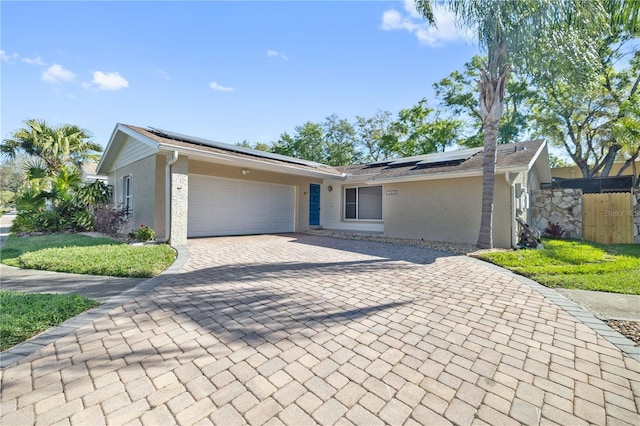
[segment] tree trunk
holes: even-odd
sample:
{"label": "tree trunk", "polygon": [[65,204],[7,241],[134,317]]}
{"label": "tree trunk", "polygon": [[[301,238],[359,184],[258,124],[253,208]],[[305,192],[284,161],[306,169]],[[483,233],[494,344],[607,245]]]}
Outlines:
{"label": "tree trunk", "polygon": [[483,165],[483,185],[481,219],[480,229],[477,244],[478,248],[493,248],[493,238],[492,227],[494,196],[496,161],[496,149],[498,137],[498,126],[503,113],[505,87],[509,74],[509,68],[505,65],[497,75],[481,69],[480,92],[480,105],[483,122],[484,138]]}
{"label": "tree trunk", "polygon": [[609,176],[619,150],[621,149],[621,145],[615,144],[610,146],[608,151],[605,157],[602,162],[602,170],[600,174],[601,177],[607,177]]}

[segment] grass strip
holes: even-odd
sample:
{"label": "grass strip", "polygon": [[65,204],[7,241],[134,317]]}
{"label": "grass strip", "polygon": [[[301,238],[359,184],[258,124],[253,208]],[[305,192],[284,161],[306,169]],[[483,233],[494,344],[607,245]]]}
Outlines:
{"label": "grass strip", "polygon": [[548,287],[559,288],[591,290],[640,295],[640,245],[628,244],[606,245],[574,240],[559,240],[543,239],[544,250],[522,250],[484,253],[476,257],[503,267],[521,275],[526,276]]}
{"label": "grass strip", "polygon": [[69,234],[53,234],[30,237],[20,237],[10,236],[0,254],[2,263],[15,267],[72,273],[121,277],[131,277],[142,278],[153,277],[166,269],[174,262],[176,255],[175,251],[168,245],[142,245],[134,246],[123,244],[108,238],[93,238],[85,235]]}
{"label": "grass strip", "polygon": [[33,336],[59,324],[87,310],[100,305],[97,301],[75,294],[66,295],[50,294],[36,294],[0,291],[0,352],[28,339]]}

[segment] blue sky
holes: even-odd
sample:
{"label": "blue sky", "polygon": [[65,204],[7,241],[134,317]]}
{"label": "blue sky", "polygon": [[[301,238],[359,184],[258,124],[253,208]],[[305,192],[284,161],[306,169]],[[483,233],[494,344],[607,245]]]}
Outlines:
{"label": "blue sky", "polygon": [[151,126],[229,143],[275,141],[282,134],[307,121],[319,122],[332,113],[353,122],[356,116],[372,117],[377,110],[400,111],[427,97],[433,102],[432,84],[461,66],[479,51],[474,42],[456,31],[450,19],[442,15],[438,30],[427,29],[409,2],[284,2],[145,2],[1,2],[1,137],[6,138],[28,118],[43,118],[52,124],[73,123],[91,131],[95,141],[105,146],[116,123]]}

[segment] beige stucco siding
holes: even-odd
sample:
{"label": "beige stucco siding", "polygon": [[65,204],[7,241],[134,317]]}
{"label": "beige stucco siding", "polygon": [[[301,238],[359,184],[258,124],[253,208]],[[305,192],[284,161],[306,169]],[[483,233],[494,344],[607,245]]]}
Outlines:
{"label": "beige stucco siding", "polygon": [[154,228],[156,231],[156,237],[163,240],[166,238],[165,231],[165,209],[166,211],[165,202],[165,172],[166,156],[162,155],[157,155],[156,159],[155,178],[155,196],[154,198],[155,202],[154,209],[155,213],[154,222]]}
{"label": "beige stucco siding", "polygon": [[[321,188],[321,224],[324,228],[329,229],[372,232],[384,232],[384,216],[382,221],[374,221],[344,220],[344,191],[345,187],[366,186],[365,181],[355,181],[325,180],[324,184]],[[384,213],[384,194],[383,196],[383,215]],[[327,189],[331,187],[331,192]]]}
{"label": "beige stucco siding", "polygon": [[153,227],[157,226],[155,215],[156,199],[155,201],[156,187],[156,155],[150,156],[121,167],[109,175],[109,184],[113,186],[114,190],[114,203],[116,207],[121,207],[123,203],[123,196],[122,179],[126,176],[131,176],[132,182],[131,201],[132,209],[131,214],[121,231],[126,233],[138,227],[142,224]]}
{"label": "beige stucco siding", "polygon": [[[238,167],[195,160],[189,160],[189,173],[194,174],[250,181],[288,185],[295,186],[296,198],[295,202],[296,206],[295,227],[296,232],[303,232],[309,230],[309,187],[310,183],[322,184],[322,179],[310,178],[259,170],[245,167]],[[243,174],[242,170],[248,170],[249,174]]]}
{"label": "beige stucco siding", "polygon": [[[583,178],[582,172],[580,170],[577,166],[571,166],[567,167],[560,167],[551,169],[551,173],[553,177],[562,178]],[[617,162],[613,164],[609,177],[610,176],[616,176],[617,174],[624,164],[624,162]],[[624,176],[630,176],[634,175],[634,170],[631,164],[622,174]],[[636,172],[640,171],[640,160],[636,160]]]}
{"label": "beige stucco siding", "polygon": [[[385,184],[383,193],[384,225],[384,236],[406,238],[476,244],[480,225],[482,186],[482,177],[465,178],[447,179]],[[494,245],[498,247],[509,247],[511,243],[510,238],[510,189],[503,175],[496,175],[494,206]]]}

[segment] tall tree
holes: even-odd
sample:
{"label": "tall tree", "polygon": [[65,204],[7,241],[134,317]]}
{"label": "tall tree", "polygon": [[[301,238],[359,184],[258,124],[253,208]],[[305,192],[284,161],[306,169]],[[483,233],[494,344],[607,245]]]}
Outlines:
{"label": "tall tree", "polygon": [[100,145],[92,141],[87,131],[75,125],[65,124],[58,127],[51,127],[44,120],[30,119],[24,122],[26,126],[14,132],[10,138],[3,140],[0,146],[0,153],[12,159],[19,153],[23,152],[32,157],[39,159],[44,163],[47,174],[53,177],[63,167],[68,166],[80,169],[83,162],[90,160],[97,160],[102,149]]}
{"label": "tall tree", "polygon": [[384,160],[391,157],[393,144],[395,143],[392,137],[392,113],[388,111],[377,111],[373,117],[367,118],[360,116],[356,116],[356,131],[364,161],[373,162]]}
{"label": "tall tree", "polygon": [[405,157],[426,154],[441,151],[458,141],[462,122],[455,119],[441,119],[439,115],[433,116],[434,109],[427,105],[427,100],[424,98],[410,108],[402,109],[398,115],[398,119],[392,123],[388,139],[394,141],[390,149],[399,157]]}
{"label": "tall tree", "polygon": [[640,155],[640,141],[639,137],[640,120],[637,111],[639,97],[638,88],[640,81],[640,60],[634,60],[629,68],[617,71],[611,66],[598,76],[599,85],[590,85],[578,91],[560,77],[550,81],[540,81],[535,97],[533,111],[539,133],[548,138],[551,144],[565,149],[584,177],[608,176],[616,159],[627,160],[627,167]]}
{"label": "tall tree", "polygon": [[[454,16],[459,26],[476,32],[479,44],[487,55],[487,61],[480,66],[479,93],[480,114],[482,118],[484,143],[483,160],[483,186],[480,230],[477,245],[482,248],[493,248],[492,228],[496,161],[496,148],[499,132],[499,124],[503,114],[506,85],[513,63],[526,72],[539,73],[547,72],[549,63],[577,77],[581,71],[588,71],[596,61],[594,39],[596,34],[608,31],[609,22],[603,5],[600,1],[532,0],[513,1],[493,0],[478,1],[472,0],[454,0],[447,2],[436,2],[442,7],[450,11]],[[417,9],[430,25],[436,25],[432,0],[416,0]]]}
{"label": "tall tree", "polygon": [[317,123],[307,122],[302,125],[295,127],[293,136],[286,132],[282,134],[280,138],[274,145],[272,151],[275,153],[316,162],[321,163],[326,162],[324,133],[321,125]]}
{"label": "tall tree", "polygon": [[358,163],[361,157],[360,153],[357,149],[355,136],[357,136],[352,125],[345,119],[340,119],[335,113],[326,118],[322,125],[326,146],[326,164],[333,166],[342,166]]}
{"label": "tall tree", "polygon": [[[467,147],[476,147],[483,146],[483,125],[479,101],[477,94],[481,65],[486,62],[486,58],[474,56],[470,62],[466,63],[461,71],[456,70],[433,85],[436,97],[440,100],[440,106],[452,116],[457,117],[464,117],[464,133],[461,137],[460,144]],[[519,141],[526,137],[530,124],[529,110],[527,101],[531,97],[532,93],[525,78],[513,73],[506,84],[503,114],[499,123],[498,138],[498,143],[510,143]]]}

